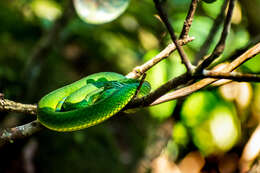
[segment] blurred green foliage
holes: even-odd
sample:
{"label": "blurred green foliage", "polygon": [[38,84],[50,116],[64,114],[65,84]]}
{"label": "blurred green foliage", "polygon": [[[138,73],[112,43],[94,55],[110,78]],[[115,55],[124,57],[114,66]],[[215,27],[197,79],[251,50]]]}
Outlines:
{"label": "blurred green foliage", "polygon": [[[39,43],[48,33],[55,23],[63,14],[66,4],[66,0],[14,0],[12,1],[0,1],[0,92],[5,94],[5,98],[25,103],[36,103],[45,94],[53,90],[92,73],[103,71],[113,71],[126,74],[136,66],[150,59],[170,43],[170,38],[160,20],[155,17],[156,12],[152,0],[132,0],[126,12],[113,22],[101,25],[93,25],[85,23],[74,13],[65,24],[59,28],[51,45],[40,57],[31,58]],[[143,156],[150,135],[156,132],[156,126],[172,115],[176,106],[176,101],[172,101],[137,112],[136,116],[121,114],[102,124],[85,130],[71,133],[58,133],[46,130],[32,137],[37,141],[37,149],[33,161],[37,172],[109,172],[133,172],[139,159]],[[200,150],[205,156],[226,152],[242,143],[247,137],[243,131],[249,131],[253,129],[254,125],[247,128],[246,123],[254,117],[250,115],[260,113],[259,84],[252,84],[253,98],[243,97],[243,99],[249,99],[250,105],[242,109],[237,104],[240,96],[236,95],[237,99],[227,101],[218,88],[210,88],[206,91],[197,92],[186,98],[177,117],[173,132],[173,139],[170,143],[168,148],[174,159],[180,159],[182,155],[195,148]],[[260,20],[258,16],[259,6],[251,4],[260,3],[260,0],[240,0],[236,5],[235,14],[232,20],[232,26],[225,51],[222,60],[227,59],[232,55],[247,45],[256,38],[260,30]],[[192,61],[196,61],[195,57],[209,34],[215,18],[219,13],[223,0],[218,0],[213,3],[200,2],[189,36],[194,36],[195,40],[184,47],[187,54]],[[147,79],[152,85],[153,90],[168,80],[181,74],[186,71],[176,52],[147,72]],[[28,143],[28,139],[24,139],[0,150],[2,158],[0,172],[26,172],[22,165],[24,165],[23,152]],[[169,18],[178,35],[180,32],[189,7],[190,0],[170,0],[165,6],[169,14]],[[13,126],[30,121],[33,117],[1,112],[1,127]],[[244,64],[239,70],[246,72],[260,73],[260,55]],[[208,52],[212,51],[218,40],[221,33],[221,24]]]}

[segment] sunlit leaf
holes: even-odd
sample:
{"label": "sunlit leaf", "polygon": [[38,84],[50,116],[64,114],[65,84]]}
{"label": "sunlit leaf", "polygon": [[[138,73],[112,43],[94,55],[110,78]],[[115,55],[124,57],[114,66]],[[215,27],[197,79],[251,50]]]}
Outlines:
{"label": "sunlit leaf", "polygon": [[255,73],[259,73],[260,71],[260,55],[257,55],[257,56],[251,59],[245,63],[244,62],[244,66],[248,68],[251,72]]}
{"label": "sunlit leaf", "polygon": [[228,108],[223,106],[219,106],[214,109],[211,114],[210,125],[210,132],[214,141],[214,142],[219,149],[223,151],[226,151],[233,147],[235,143],[236,143],[240,136],[240,131],[239,122],[237,118]]}
{"label": "sunlit leaf", "polygon": [[159,42],[157,38],[150,32],[149,31],[144,29],[140,29],[138,33],[139,38],[142,45],[146,50],[150,50],[153,49],[158,48]]}
{"label": "sunlit leaf", "polygon": [[213,18],[216,18],[220,11],[222,5],[224,1],[225,0],[218,0],[212,3],[202,3],[202,6],[203,10],[207,13],[206,14]]}
{"label": "sunlit leaf", "polygon": [[175,143],[184,147],[187,146],[187,145],[189,141],[189,137],[187,128],[180,122],[179,122],[175,124],[173,130],[173,139]]}
{"label": "sunlit leaf", "polygon": [[48,0],[36,0],[31,2],[33,3],[31,4],[33,12],[39,17],[41,18],[48,19],[46,20],[52,21],[54,20],[61,15],[61,9],[60,5],[55,2],[56,1]]}
{"label": "sunlit leaf", "polygon": [[253,115],[255,119],[259,119],[260,115],[260,105],[259,107],[260,103],[260,84],[257,84],[255,88],[254,95],[255,97],[253,101],[252,108]]}
{"label": "sunlit leaf", "polygon": [[234,10],[232,18],[232,23],[237,24],[239,24],[241,22],[242,18],[242,13],[241,9],[242,11],[240,3],[237,1],[236,1]]}
{"label": "sunlit leaf", "polygon": [[204,121],[209,118],[209,113],[213,108],[217,101],[216,97],[211,93],[209,92],[197,92],[188,97],[185,101],[182,108],[181,113],[181,118],[185,125],[189,127],[193,127],[198,125]]}
{"label": "sunlit leaf", "polygon": [[203,123],[199,125],[201,126],[197,126],[191,129],[193,142],[198,149],[205,155],[209,155],[217,151],[215,150],[217,149],[214,143],[214,141],[211,134],[209,130],[209,125],[208,121],[206,121]]}

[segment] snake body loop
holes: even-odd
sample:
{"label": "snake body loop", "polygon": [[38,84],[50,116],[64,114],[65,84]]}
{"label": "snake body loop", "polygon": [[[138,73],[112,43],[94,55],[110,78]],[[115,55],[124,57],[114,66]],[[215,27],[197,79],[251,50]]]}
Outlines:
{"label": "snake body loop", "polygon": [[[38,121],[48,128],[52,130],[64,132],[67,131],[74,131],[93,126],[104,121],[117,113],[129,103],[135,94],[140,82],[139,80],[129,79],[120,74],[109,72],[101,72],[99,73],[93,74],[71,84],[53,91],[45,96],[39,101],[37,117]],[[140,90],[139,95],[145,95],[150,92],[150,87],[149,83],[145,81]]]}

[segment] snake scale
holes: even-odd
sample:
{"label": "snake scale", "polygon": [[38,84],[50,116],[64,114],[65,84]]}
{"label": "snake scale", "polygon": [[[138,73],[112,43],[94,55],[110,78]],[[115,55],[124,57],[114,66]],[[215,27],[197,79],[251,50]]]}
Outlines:
{"label": "snake scale", "polygon": [[[120,111],[128,104],[135,95],[137,89],[140,84],[140,80],[127,78],[120,74],[112,72],[99,72],[101,73],[96,73],[83,78],[73,83],[53,91],[41,98],[38,104],[37,113],[37,118],[39,122],[49,129],[62,132],[79,130],[88,127],[93,126],[106,120]],[[141,87],[138,95],[143,96],[149,93],[151,88],[148,82],[144,81]]]}

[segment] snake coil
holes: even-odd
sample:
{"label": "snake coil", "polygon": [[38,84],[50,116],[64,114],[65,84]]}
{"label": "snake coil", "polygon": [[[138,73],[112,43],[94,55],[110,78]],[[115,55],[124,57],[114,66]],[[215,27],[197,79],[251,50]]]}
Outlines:
{"label": "snake coil", "polygon": [[[85,128],[95,125],[104,121],[117,113],[125,107],[131,100],[134,96],[140,82],[139,80],[126,78],[125,76],[112,72],[102,72],[90,75],[80,80],[53,91],[46,95],[39,101],[37,111],[37,118],[39,122],[49,129],[62,132],[79,130]],[[145,95],[149,93],[151,88],[148,82],[144,81],[140,89],[139,95]]]}

